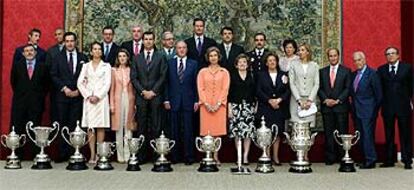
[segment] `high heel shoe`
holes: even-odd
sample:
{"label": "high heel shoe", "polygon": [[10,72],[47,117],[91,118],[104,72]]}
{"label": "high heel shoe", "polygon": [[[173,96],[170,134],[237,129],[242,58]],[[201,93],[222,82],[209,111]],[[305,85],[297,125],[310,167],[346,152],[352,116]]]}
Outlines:
{"label": "high heel shoe", "polygon": [[276,162],[277,161],[272,160],[272,164],[276,166],[282,166],[281,162],[280,161]]}

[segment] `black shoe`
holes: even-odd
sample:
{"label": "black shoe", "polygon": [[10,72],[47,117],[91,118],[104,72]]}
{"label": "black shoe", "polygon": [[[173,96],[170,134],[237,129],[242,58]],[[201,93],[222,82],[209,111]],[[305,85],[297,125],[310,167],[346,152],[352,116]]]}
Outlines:
{"label": "black shoe", "polygon": [[365,164],[360,165],[360,169],[372,169],[376,167],[375,162],[369,164],[367,163],[363,163]]}
{"label": "black shoe", "polygon": [[385,162],[378,167],[382,168],[386,168],[393,167],[396,165],[393,163],[389,163]]}
{"label": "black shoe", "polygon": [[193,162],[191,161],[187,161],[183,164],[188,166],[193,164]]}
{"label": "black shoe", "polygon": [[404,169],[411,170],[412,169],[412,165],[407,163],[404,164]]}
{"label": "black shoe", "polygon": [[325,165],[332,165],[336,162],[332,161],[327,161],[326,160]]}

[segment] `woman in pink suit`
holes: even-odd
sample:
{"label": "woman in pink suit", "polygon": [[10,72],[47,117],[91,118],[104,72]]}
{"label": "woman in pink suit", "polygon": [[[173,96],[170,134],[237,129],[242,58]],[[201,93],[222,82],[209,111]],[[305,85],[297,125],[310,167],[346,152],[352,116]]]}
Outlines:
{"label": "woman in pink suit", "polygon": [[[226,135],[226,122],[227,104],[227,100],[228,92],[230,84],[230,76],[228,71],[219,65],[219,60],[221,60],[221,55],[219,49],[215,47],[210,47],[207,51],[205,56],[208,63],[208,67],[201,69],[198,75],[197,80],[198,92],[199,96],[200,112],[200,136],[206,136],[209,132],[211,136],[221,136]],[[214,158],[219,165],[218,152],[214,152]]]}
{"label": "woman in pink suit", "polygon": [[135,98],[134,89],[132,84],[130,80],[130,57],[128,52],[126,49],[122,49],[118,52],[116,60],[115,65],[112,69],[112,79],[110,93],[110,105],[112,130],[116,131],[117,153],[117,158],[118,162],[122,163],[126,162],[129,158],[130,153],[124,137],[128,138],[132,138],[132,131],[136,129],[136,123],[134,119],[135,109]]}

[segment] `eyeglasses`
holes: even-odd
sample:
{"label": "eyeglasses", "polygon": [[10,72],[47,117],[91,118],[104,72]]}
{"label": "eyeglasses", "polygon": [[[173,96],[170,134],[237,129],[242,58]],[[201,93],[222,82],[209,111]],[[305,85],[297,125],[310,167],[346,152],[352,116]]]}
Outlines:
{"label": "eyeglasses", "polygon": [[398,53],[396,52],[388,52],[390,53],[385,53],[386,56],[395,55]]}

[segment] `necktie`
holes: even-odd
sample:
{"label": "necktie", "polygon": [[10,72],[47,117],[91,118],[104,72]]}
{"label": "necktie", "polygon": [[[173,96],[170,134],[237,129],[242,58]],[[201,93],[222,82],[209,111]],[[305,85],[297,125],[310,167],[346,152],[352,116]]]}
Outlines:
{"label": "necktie", "polygon": [[171,56],[172,50],[170,49],[168,49],[168,56]]}
{"label": "necktie", "polygon": [[357,75],[355,79],[353,85],[355,93],[356,92],[360,81],[361,79],[362,73],[363,72],[359,71],[358,70]]}
{"label": "necktie", "polygon": [[330,83],[332,89],[334,87],[335,79],[335,71],[334,67],[331,67],[330,78]]}
{"label": "necktie", "polygon": [[201,39],[202,38],[198,37],[197,50],[199,55],[201,55],[202,48],[202,44]]}
{"label": "necktie", "polygon": [[106,48],[104,53],[105,59],[106,60],[107,60],[109,52],[109,45],[106,45]]}
{"label": "necktie", "polygon": [[390,73],[392,77],[395,77],[396,74],[395,69],[395,65],[392,65],[391,68],[391,72]]}
{"label": "necktie", "polygon": [[149,70],[150,66],[149,68],[151,61],[151,52],[149,51],[147,51],[146,62],[147,70]]}
{"label": "necktie", "polygon": [[69,54],[69,59],[68,64],[70,73],[73,74],[74,73],[74,69],[73,64],[74,63],[73,58],[73,54],[71,51]]}
{"label": "necktie", "polygon": [[34,62],[30,61],[28,63],[27,73],[28,72],[29,79],[32,79],[33,73],[33,63]]}
{"label": "necktie", "polygon": [[139,44],[137,43],[135,43],[134,51],[134,55],[137,56],[139,53]]}
{"label": "necktie", "polygon": [[180,58],[178,70],[178,75],[180,83],[183,83],[184,71],[184,67],[182,58]]}
{"label": "necktie", "polygon": [[259,59],[260,57],[261,59],[262,54],[261,50],[258,50],[258,55],[257,53]]}
{"label": "necktie", "polygon": [[230,46],[228,45],[227,44],[225,49],[226,53],[226,57],[228,60],[230,51]]}

